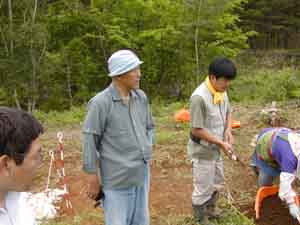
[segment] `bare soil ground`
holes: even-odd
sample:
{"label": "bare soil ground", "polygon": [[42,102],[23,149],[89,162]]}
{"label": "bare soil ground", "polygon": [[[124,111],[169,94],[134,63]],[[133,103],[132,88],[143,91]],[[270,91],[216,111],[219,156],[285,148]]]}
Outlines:
{"label": "bare soil ground", "polygon": [[[173,135],[166,140],[157,143],[154,150],[154,155],[151,167],[151,182],[150,207],[152,224],[156,225],[165,224],[173,224],[167,221],[174,216],[191,217],[192,213],[191,204],[192,180],[191,164],[186,157],[186,145],[188,137],[188,132],[182,126],[174,123],[172,114],[163,124],[158,124],[158,128]],[[69,177],[69,186],[72,197],[72,202],[77,216],[78,224],[86,225],[103,224],[103,214],[102,209],[94,209],[91,201],[84,195],[85,178],[81,170],[81,141],[80,124],[69,127],[49,127],[42,139],[46,150],[52,149],[56,147],[56,131],[63,131],[65,135],[64,139],[65,153],[65,163],[66,173]],[[250,167],[245,167],[236,162],[225,159],[225,166],[226,186],[221,198],[236,207],[243,213],[250,218],[254,218],[254,201],[257,189],[256,186],[256,178]],[[249,106],[235,105],[234,110],[234,118],[241,121],[241,128],[234,130],[235,140],[235,150],[247,165],[253,150],[250,144],[254,136],[261,128],[269,126],[259,113],[264,106]],[[293,224],[285,209],[284,215],[278,214],[278,210],[284,206],[275,198],[276,202],[271,202],[267,201],[263,204],[261,220],[255,222],[258,225],[273,225],[271,224],[284,225]],[[290,103],[280,106],[283,125],[292,128],[300,127],[300,119],[299,115],[300,109],[298,103]],[[49,163],[49,157],[45,154],[45,165],[37,181],[37,187],[35,191],[42,190],[45,185]],[[63,207],[59,213],[62,214],[55,221],[61,221],[66,219]],[[51,186],[56,187],[56,174],[53,173]]]}
{"label": "bare soil ground", "polygon": [[[265,199],[261,208],[260,218],[256,222],[257,225],[295,225],[299,224],[297,220],[293,219],[290,215],[287,206],[283,204],[281,200],[276,196],[272,196]],[[253,208],[248,207],[248,208],[244,209],[248,211],[246,211],[246,215],[253,218],[255,217],[255,212]]]}

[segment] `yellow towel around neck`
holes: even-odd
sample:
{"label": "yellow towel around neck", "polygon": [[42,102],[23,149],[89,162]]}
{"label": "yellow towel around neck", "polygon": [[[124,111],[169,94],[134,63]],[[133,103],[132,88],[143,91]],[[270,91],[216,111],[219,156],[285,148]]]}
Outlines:
{"label": "yellow towel around neck", "polygon": [[214,104],[222,104],[224,100],[224,93],[222,92],[217,92],[212,85],[209,79],[209,77],[207,77],[205,81],[209,90],[213,95],[214,98],[213,101]]}

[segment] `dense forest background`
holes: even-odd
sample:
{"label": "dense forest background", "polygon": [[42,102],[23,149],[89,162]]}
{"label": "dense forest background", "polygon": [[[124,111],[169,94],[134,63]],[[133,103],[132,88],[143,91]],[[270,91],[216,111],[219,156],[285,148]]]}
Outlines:
{"label": "dense forest background", "polygon": [[111,53],[122,48],[133,49],[145,63],[142,66],[142,88],[152,97],[181,99],[188,97],[191,91],[206,75],[207,65],[211,59],[218,55],[223,55],[234,58],[246,49],[261,50],[288,49],[297,55],[297,51],[300,47],[300,1],[294,0],[131,0],[0,0],[0,104],[15,106],[31,111],[38,109],[46,111],[68,109],[73,106],[81,105],[87,102],[89,98],[109,84],[106,62]]}

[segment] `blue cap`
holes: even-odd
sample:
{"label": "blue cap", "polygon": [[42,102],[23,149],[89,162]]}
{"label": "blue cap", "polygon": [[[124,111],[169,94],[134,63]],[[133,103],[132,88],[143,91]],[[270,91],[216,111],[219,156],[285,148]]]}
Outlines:
{"label": "blue cap", "polygon": [[132,70],[136,68],[141,64],[143,63],[132,51],[128,50],[120,50],[112,54],[108,60],[108,68],[109,72],[108,76],[112,77],[116,76],[121,75]]}

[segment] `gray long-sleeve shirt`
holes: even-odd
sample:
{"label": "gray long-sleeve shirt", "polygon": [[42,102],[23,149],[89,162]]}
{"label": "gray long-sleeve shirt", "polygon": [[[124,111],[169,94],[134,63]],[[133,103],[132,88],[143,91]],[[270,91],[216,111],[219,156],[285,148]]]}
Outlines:
{"label": "gray long-sleeve shirt", "polygon": [[144,178],[143,168],[145,161],[151,160],[152,147],[154,140],[154,125],[147,98],[143,91],[139,90],[131,91],[129,104],[124,104],[115,86],[112,84],[107,88],[91,99],[88,105],[88,110],[83,128],[83,170],[88,173],[96,173],[97,169],[97,159],[99,159],[100,167],[100,173],[102,184],[105,188],[117,188],[142,185]]}

